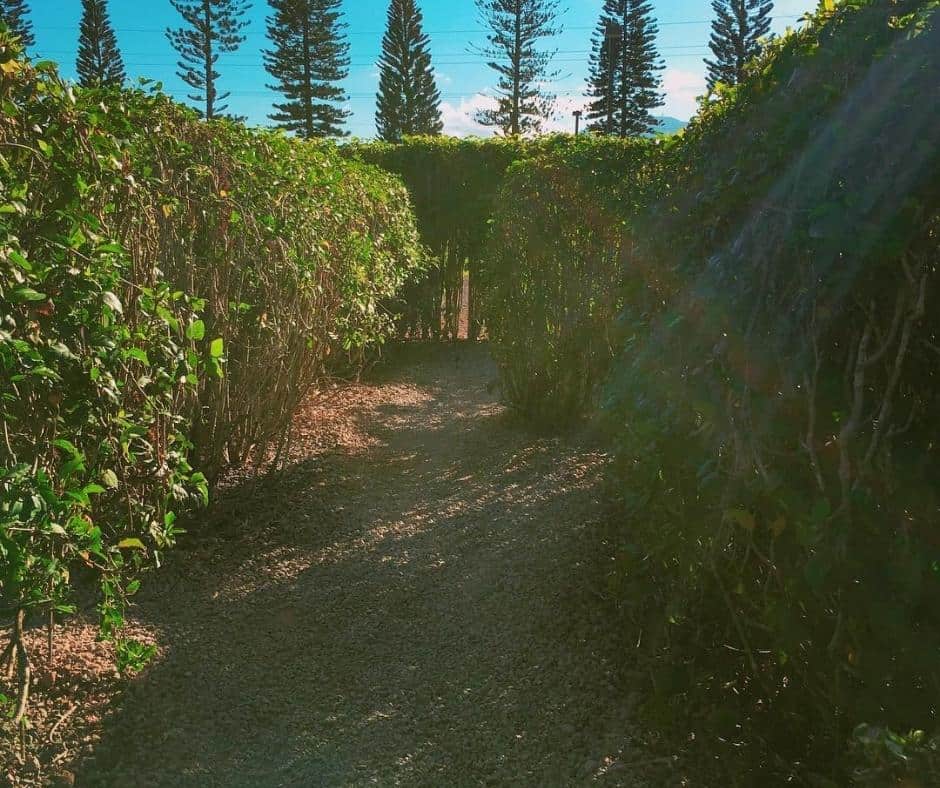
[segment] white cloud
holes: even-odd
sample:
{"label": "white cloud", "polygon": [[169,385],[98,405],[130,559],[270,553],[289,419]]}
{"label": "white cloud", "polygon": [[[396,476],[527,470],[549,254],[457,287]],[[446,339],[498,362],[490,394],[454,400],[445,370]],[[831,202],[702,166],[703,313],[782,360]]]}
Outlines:
{"label": "white cloud", "polygon": [[[667,67],[663,76],[663,91],[666,95],[664,107],[657,109],[654,114],[671,116],[685,121],[697,112],[697,98],[706,92],[705,76],[696,72]],[[445,134],[456,136],[491,136],[494,131],[477,123],[473,117],[477,110],[495,108],[495,98],[478,92],[471,97],[461,99],[459,103],[443,102],[441,106]],[[547,133],[558,132],[574,133],[574,110],[586,110],[589,99],[582,95],[560,95],[554,101],[554,116],[543,124],[543,131]],[[584,131],[586,121],[583,117],[581,126]]]}
{"label": "white cloud", "polygon": [[[496,108],[496,100],[491,96],[479,93],[470,97],[461,99],[460,103],[442,102],[441,108],[445,134],[458,137],[473,136],[490,137],[495,133],[494,129],[483,126],[474,120],[474,116],[478,110]],[[555,103],[555,112],[554,117],[543,124],[543,131],[547,133],[556,132],[573,132],[573,110],[585,108],[586,100],[582,97],[559,96]]]}
{"label": "white cloud", "polygon": [[497,102],[492,97],[479,93],[470,97],[462,98],[458,105],[451,102],[442,102],[441,110],[445,134],[458,137],[475,136],[491,136],[494,131],[477,123],[474,119],[474,115],[478,110],[495,108]]}
{"label": "white cloud", "polygon": [[[543,131],[547,133],[559,132],[574,133],[574,122],[573,113],[577,110],[585,111],[589,100],[583,96],[558,96],[554,103],[554,116],[543,124]],[[586,119],[582,118],[582,132]]]}
{"label": "white cloud", "polygon": [[697,110],[697,97],[704,95],[707,89],[705,76],[701,73],[669,67],[663,73],[663,89],[666,95],[665,104],[662,110],[663,114],[686,120],[693,116]]}

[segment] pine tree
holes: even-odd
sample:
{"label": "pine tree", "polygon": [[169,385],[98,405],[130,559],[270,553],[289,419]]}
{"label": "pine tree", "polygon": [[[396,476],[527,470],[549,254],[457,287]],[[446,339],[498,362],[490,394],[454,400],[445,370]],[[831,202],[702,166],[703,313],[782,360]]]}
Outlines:
{"label": "pine tree", "polygon": [[80,35],[77,62],[77,70],[81,84],[86,87],[121,85],[126,79],[123,61],[119,51],[114,30],[110,21],[107,6],[107,0],[82,0],[83,10],[80,26]]}
{"label": "pine tree", "polygon": [[429,39],[422,29],[422,15],[414,0],[390,0],[387,29],[382,42],[382,54],[379,61],[380,81],[377,103],[376,124],[379,136],[385,140],[395,142],[408,135],[439,135],[443,129],[440,107],[440,94],[436,86],[429,48]]}
{"label": "pine tree", "polygon": [[476,112],[476,120],[482,125],[499,128],[506,136],[540,132],[544,120],[552,117],[552,108],[555,97],[543,89],[544,84],[558,76],[558,72],[549,72],[549,65],[555,53],[537,49],[540,39],[549,38],[562,32],[557,23],[560,14],[558,0],[476,0],[481,23],[488,31],[488,45],[476,50],[489,60],[488,66],[499,74],[497,86],[497,108]]}
{"label": "pine tree", "polygon": [[717,17],[713,21],[709,46],[715,57],[714,61],[706,60],[708,71],[708,87],[711,91],[718,82],[735,86],[744,79],[746,65],[763,51],[761,41],[769,33],[772,20],[773,0],[713,0],[712,7]]}
{"label": "pine tree", "polygon": [[649,0],[606,0],[594,39],[587,93],[590,100],[588,108],[589,129],[597,133],[617,135],[623,137],[649,134],[659,123],[652,114],[652,110],[663,104],[658,73],[662,68],[656,46],[657,27]]}
{"label": "pine tree", "polygon": [[590,58],[587,97],[592,100],[588,103],[586,115],[589,121],[595,121],[588,125],[589,130],[602,134],[612,135],[618,133],[617,114],[618,68],[621,58],[621,49],[623,42],[623,28],[608,12],[605,6],[595,35],[592,39],[592,53]]}
{"label": "pine tree", "polygon": [[215,67],[221,53],[235,52],[245,40],[243,32],[248,23],[243,19],[250,5],[246,0],[169,0],[189,27],[166,30],[167,38],[180,55],[178,76],[197,92],[189,95],[192,101],[204,104],[204,109],[200,108],[204,117],[211,120],[224,114],[228,106],[220,104],[231,95],[218,93],[217,84],[220,74]]}
{"label": "pine tree", "polygon": [[19,38],[21,44],[24,48],[33,46],[35,42],[32,25],[29,16],[29,10],[25,0],[0,0],[0,19],[7,27],[11,33]]}
{"label": "pine tree", "polygon": [[349,45],[342,31],[347,27],[340,19],[340,0],[270,0],[274,14],[268,20],[268,35],[275,48],[264,53],[265,67],[278,84],[268,86],[285,95],[285,102],[275,105],[276,113],[269,115],[279,126],[304,138],[346,136],[343,125],[351,113],[339,105],[348,98],[339,83],[348,76],[349,58]]}
{"label": "pine tree", "polygon": [[620,132],[621,136],[642,136],[650,133],[660,124],[652,114],[652,110],[663,105],[664,100],[660,87],[659,72],[663,69],[656,45],[656,40],[659,30],[653,14],[653,8],[650,0],[629,0],[630,9],[625,27],[624,44],[622,58],[626,99],[623,104],[623,115]]}

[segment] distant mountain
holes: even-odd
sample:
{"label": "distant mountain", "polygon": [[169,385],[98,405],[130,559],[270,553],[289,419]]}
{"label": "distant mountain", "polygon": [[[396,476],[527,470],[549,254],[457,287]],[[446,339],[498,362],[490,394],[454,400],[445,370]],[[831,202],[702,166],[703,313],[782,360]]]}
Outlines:
{"label": "distant mountain", "polygon": [[667,116],[657,117],[660,122],[660,126],[656,128],[655,133],[668,135],[673,134],[686,128],[688,124],[688,121],[683,121],[673,117]]}

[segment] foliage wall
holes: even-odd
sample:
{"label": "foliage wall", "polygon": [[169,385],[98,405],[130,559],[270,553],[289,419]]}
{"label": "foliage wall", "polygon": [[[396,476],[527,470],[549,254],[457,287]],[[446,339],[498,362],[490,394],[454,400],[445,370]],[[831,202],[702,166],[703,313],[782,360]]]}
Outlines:
{"label": "foliage wall", "polygon": [[[562,134],[531,138],[491,138],[409,137],[400,143],[356,142],[342,146],[343,155],[379,166],[402,177],[412,199],[422,241],[436,258],[422,279],[407,285],[393,311],[402,315],[399,331],[403,336],[457,338],[465,277],[469,278],[469,335],[475,338],[503,313],[491,309],[482,293],[490,266],[526,266],[528,261],[491,254],[490,238],[492,221],[513,212],[528,221],[527,210],[540,210],[531,193],[516,194],[507,182],[512,164],[558,154],[560,162],[568,160],[571,168],[586,167],[585,176],[596,177],[599,188],[613,185],[605,180],[604,166],[615,179],[620,179],[628,150],[642,147],[641,143],[625,143],[618,138],[581,136],[577,139]],[[576,222],[577,213],[573,211],[571,221]]]}
{"label": "foliage wall", "polygon": [[481,296],[493,352],[499,366],[503,396],[524,418],[546,425],[560,426],[588,411],[621,343],[615,319],[624,305],[626,274],[638,265],[631,219],[659,185],[660,144],[646,139],[626,140],[585,135],[516,163],[508,171],[495,204],[481,270]]}
{"label": "foliage wall", "polygon": [[507,169],[513,161],[530,154],[534,147],[545,143],[512,138],[462,139],[443,137],[410,137],[400,143],[358,142],[343,146],[344,154],[376,165],[401,177],[409,190],[422,240],[435,257],[435,264],[429,267],[424,278],[411,283],[402,294],[401,305],[395,310],[402,314],[400,332],[407,336],[434,338],[456,338],[465,276],[470,279],[470,334],[475,339],[483,321],[475,296],[488,220]]}
{"label": "foliage wall", "polygon": [[[283,438],[296,404],[336,359],[348,363],[363,347],[382,341],[393,325],[383,307],[422,259],[407,195],[397,179],[368,166],[342,159],[333,147],[303,143],[225,123],[204,123],[168,99],[131,91],[82,91],[63,84],[50,64],[33,65],[0,33],[0,564],[0,613],[17,618],[12,643],[1,655],[19,670],[18,718],[29,686],[29,663],[20,635],[25,614],[72,609],[74,587],[88,580],[101,585],[104,635],[118,634],[123,599],[137,589],[135,570],[159,558],[176,537],[175,513],[190,502],[206,500],[209,485],[226,467],[264,458]],[[133,643],[118,648],[123,667],[132,667],[146,654]]]}
{"label": "foliage wall", "polygon": [[809,26],[775,43],[767,57],[752,66],[748,82],[707,105],[681,141],[664,147],[662,170],[669,174],[649,209],[634,216],[637,264],[625,272],[628,283],[620,327],[627,339],[607,388],[609,431],[616,436],[618,465],[614,487],[628,514],[611,534],[610,593],[620,598],[641,655],[649,661],[652,694],[644,709],[657,726],[712,761],[717,757],[742,785],[762,780],[824,780],[882,785],[919,763],[920,776],[937,773],[937,699],[940,695],[940,478],[937,473],[940,261],[940,13],[936,1],[855,0],[837,6],[825,2]]}

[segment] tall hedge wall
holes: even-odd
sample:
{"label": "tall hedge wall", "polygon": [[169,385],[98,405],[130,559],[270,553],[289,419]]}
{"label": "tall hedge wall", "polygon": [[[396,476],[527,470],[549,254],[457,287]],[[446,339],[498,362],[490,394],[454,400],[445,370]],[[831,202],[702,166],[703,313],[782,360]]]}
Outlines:
{"label": "tall hedge wall", "polygon": [[902,776],[938,774],[936,702],[940,688],[940,477],[938,473],[938,313],[940,250],[940,15],[937,2],[868,0],[822,10],[803,31],[779,40],[744,85],[703,110],[680,144],[664,150],[671,187],[635,220],[644,266],[633,271],[646,293],[624,311],[622,328],[630,338],[608,387],[610,431],[617,436],[619,492],[629,515],[612,537],[617,558],[610,576],[650,661],[654,692],[645,708],[649,719],[683,737],[695,732],[693,751],[706,760],[718,756],[741,783],[820,779],[878,785]]}
{"label": "tall hedge wall", "polygon": [[[205,123],[166,98],[133,91],[85,92],[62,83],[50,64],[30,65],[5,33],[0,33],[0,546],[0,615],[15,618],[12,640],[0,655],[20,676],[12,716],[22,719],[29,687],[29,661],[21,636],[26,616],[69,611],[75,584],[94,577],[100,586],[104,635],[120,635],[122,600],[137,589],[136,570],[155,560],[174,543],[176,513],[190,502],[206,500],[210,484],[226,467],[264,458],[282,439],[297,402],[334,362],[386,337],[393,323],[382,307],[422,261],[407,194],[397,178],[365,165],[344,160],[332,146],[303,143],[225,123]],[[146,654],[138,644],[119,644],[120,667],[135,667]]]}
{"label": "tall hedge wall", "polygon": [[423,242],[436,258],[424,278],[411,283],[403,293],[399,309],[402,315],[400,330],[404,336],[457,338],[464,288],[464,277],[469,276],[470,303],[465,305],[469,311],[470,335],[476,337],[483,319],[475,297],[482,251],[485,241],[487,224],[506,171],[513,161],[528,155],[532,142],[506,138],[481,140],[443,137],[405,138],[402,143],[358,142],[343,146],[346,155],[378,166],[401,177],[409,191]]}
{"label": "tall hedge wall", "polygon": [[[402,335],[453,338],[457,337],[465,277],[469,277],[469,335],[475,339],[490,316],[478,297],[485,260],[490,219],[500,208],[501,192],[508,169],[515,162],[566,149],[575,143],[571,136],[551,135],[534,139],[507,138],[463,139],[444,137],[407,138],[401,143],[357,142],[342,146],[343,155],[376,165],[401,177],[409,190],[422,240],[436,258],[424,278],[411,284],[396,307],[403,317],[400,328]],[[597,146],[619,148],[619,140],[596,141]]]}
{"label": "tall hedge wall", "polygon": [[626,140],[584,136],[514,163],[508,171],[493,207],[493,216],[480,267],[480,291],[493,352],[500,369],[503,396],[523,417],[546,426],[561,426],[589,412],[621,341],[615,317],[623,310],[629,273],[639,264],[631,218],[650,198],[650,190],[659,188],[660,143],[650,140]]}

